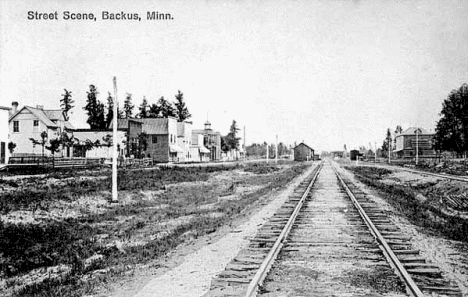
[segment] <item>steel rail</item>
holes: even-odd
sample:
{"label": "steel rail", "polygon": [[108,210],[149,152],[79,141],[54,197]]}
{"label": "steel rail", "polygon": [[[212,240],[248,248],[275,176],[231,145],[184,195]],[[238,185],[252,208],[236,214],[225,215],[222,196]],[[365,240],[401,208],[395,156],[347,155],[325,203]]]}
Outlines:
{"label": "steel rail", "polygon": [[464,182],[468,182],[468,178],[462,176],[458,176],[449,174],[443,174],[430,172],[419,170],[408,168],[399,168],[406,171],[420,174],[425,175],[427,175],[439,177],[447,179],[460,181]]}
{"label": "steel rail", "polygon": [[424,295],[411,277],[406,270],[384,238],[375,226],[372,221],[368,216],[365,211],[359,203],[354,195],[346,184],[336,168],[332,164],[332,167],[341,184],[360,214],[366,224],[377,241],[380,245],[385,255],[391,262],[396,269],[402,279],[405,283],[409,291],[413,296],[418,297],[424,297]]}
{"label": "steel rail", "polygon": [[245,296],[248,297],[256,296],[258,287],[262,283],[278,254],[284,244],[284,241],[292,228],[293,224],[297,217],[311,189],[314,184],[323,165],[321,162],[317,167],[317,170],[312,180],[309,184],[295,208],[293,212],[285,226],[276,241],[272,248],[262,263],[251,281],[248,286],[247,291]]}
{"label": "steel rail", "polygon": [[447,179],[460,181],[464,182],[468,182],[468,177],[464,176],[460,176],[449,174],[444,174],[426,171],[415,169],[409,168],[393,165],[384,165],[366,162],[364,166],[378,167],[381,168],[388,169],[389,167],[393,169],[393,168],[398,169],[409,172],[425,175],[433,176]]}

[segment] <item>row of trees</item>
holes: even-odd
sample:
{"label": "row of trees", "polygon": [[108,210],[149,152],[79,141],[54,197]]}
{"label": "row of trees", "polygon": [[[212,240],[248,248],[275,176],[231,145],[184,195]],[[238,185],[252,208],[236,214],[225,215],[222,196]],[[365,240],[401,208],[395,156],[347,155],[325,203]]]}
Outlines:
{"label": "row of trees", "polygon": [[[80,149],[87,151],[92,149],[92,148],[104,145],[110,147],[112,144],[112,136],[108,135],[102,138],[102,143],[100,140],[92,141],[88,139],[83,142],[71,135],[63,131],[58,138],[48,139],[48,133],[44,130],[40,135],[40,139],[29,138],[34,146],[40,146],[42,150],[42,156],[44,156],[44,151],[48,149],[53,156],[62,149],[74,147]],[[11,151],[14,150],[14,146]]]}
{"label": "row of trees", "polygon": [[[183,94],[179,89],[178,92],[175,96],[175,102],[171,102],[167,100],[162,96],[157,102],[158,103],[149,104],[145,96],[143,97],[142,102],[138,108],[138,112],[134,114],[135,105],[133,103],[132,94],[128,93],[125,96],[124,104],[122,109],[118,108],[118,118],[162,118],[175,117],[179,122],[189,119],[191,115],[184,100]],[[97,89],[94,85],[90,85],[87,94],[87,101],[86,105],[83,109],[87,112],[88,117],[87,122],[90,126],[91,129],[105,129],[109,127],[113,118],[114,99],[109,91],[106,106],[96,98],[99,93]],[[71,94],[66,98],[71,98]],[[64,102],[63,106],[67,106]]]}

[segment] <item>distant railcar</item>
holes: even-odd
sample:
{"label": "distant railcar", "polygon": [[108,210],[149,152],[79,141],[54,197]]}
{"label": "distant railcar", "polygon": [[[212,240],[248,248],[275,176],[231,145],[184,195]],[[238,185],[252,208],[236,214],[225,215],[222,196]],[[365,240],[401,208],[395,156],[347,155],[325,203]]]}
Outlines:
{"label": "distant railcar", "polygon": [[351,150],[350,153],[350,160],[356,160],[359,156],[359,151],[357,150]]}

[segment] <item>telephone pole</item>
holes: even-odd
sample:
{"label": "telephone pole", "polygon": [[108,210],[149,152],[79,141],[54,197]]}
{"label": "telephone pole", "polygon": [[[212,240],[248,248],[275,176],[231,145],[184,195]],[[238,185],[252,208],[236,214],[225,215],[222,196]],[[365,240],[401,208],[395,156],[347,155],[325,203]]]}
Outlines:
{"label": "telephone pole", "polygon": [[118,156],[117,145],[117,133],[118,119],[117,96],[117,84],[115,75],[113,79],[114,89],[114,94],[113,117],[113,151],[112,174],[112,202],[118,202],[117,181],[117,160]]}
{"label": "telephone pole", "polygon": [[275,156],[275,162],[277,165],[278,161],[278,135],[276,135],[276,141]]}

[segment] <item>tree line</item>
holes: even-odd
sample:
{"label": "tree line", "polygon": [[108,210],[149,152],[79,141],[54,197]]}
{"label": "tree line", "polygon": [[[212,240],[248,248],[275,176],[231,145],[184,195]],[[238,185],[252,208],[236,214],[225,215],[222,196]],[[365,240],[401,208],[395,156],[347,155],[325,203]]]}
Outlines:
{"label": "tree line", "polygon": [[[118,108],[117,118],[119,119],[142,118],[163,118],[174,117],[180,122],[187,120],[192,117],[184,100],[184,95],[179,89],[178,92],[175,96],[175,101],[171,102],[165,99],[163,95],[156,103],[149,104],[145,96],[142,99],[142,101],[138,108],[138,112],[134,114],[135,107],[131,93],[126,93],[124,103],[122,109]],[[90,85],[87,94],[86,106],[82,108],[87,112],[88,117],[87,122],[91,129],[105,129],[109,127],[112,121],[113,117],[114,99],[109,91],[106,106],[96,98],[99,93],[97,89],[94,85]]]}

